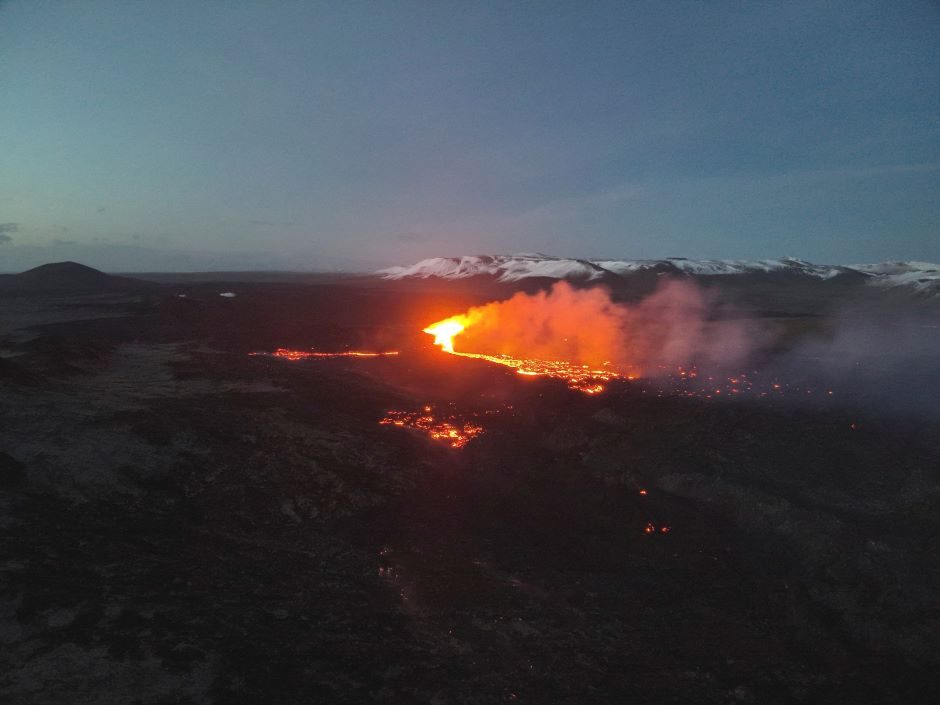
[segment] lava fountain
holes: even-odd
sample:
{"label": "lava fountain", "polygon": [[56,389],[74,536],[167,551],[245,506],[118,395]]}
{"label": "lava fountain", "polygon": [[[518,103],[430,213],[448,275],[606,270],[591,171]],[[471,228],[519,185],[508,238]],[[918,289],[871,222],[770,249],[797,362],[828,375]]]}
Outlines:
{"label": "lava fountain", "polygon": [[439,346],[446,352],[453,354],[455,353],[454,344],[454,338],[465,330],[466,325],[463,320],[465,316],[454,316],[427,327],[422,331],[434,336],[434,344]]}

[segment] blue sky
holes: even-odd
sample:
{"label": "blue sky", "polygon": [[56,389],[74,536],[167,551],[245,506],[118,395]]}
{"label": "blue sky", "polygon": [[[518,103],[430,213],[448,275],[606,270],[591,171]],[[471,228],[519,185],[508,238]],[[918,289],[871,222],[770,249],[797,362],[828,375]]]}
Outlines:
{"label": "blue sky", "polygon": [[0,0],[0,272],[66,257],[111,270],[232,268],[363,269],[443,255],[529,251],[592,258],[748,258],[790,256],[835,263],[905,259],[940,261],[940,10],[936,2],[470,2],[57,2]]}

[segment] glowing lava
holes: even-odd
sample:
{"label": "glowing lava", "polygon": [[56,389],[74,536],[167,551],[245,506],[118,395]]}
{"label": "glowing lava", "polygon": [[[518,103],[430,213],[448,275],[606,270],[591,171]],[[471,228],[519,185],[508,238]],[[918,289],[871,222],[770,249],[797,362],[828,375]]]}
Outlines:
{"label": "glowing lava", "polygon": [[647,522],[643,529],[643,533],[647,535],[656,534],[654,533],[667,534],[672,530],[670,526],[666,525],[662,525],[658,527],[652,522]]}
{"label": "glowing lava", "polygon": [[442,350],[455,355],[454,342],[454,338],[466,329],[466,325],[462,316],[454,316],[427,327],[422,331],[434,336],[434,344],[441,346]]}
{"label": "glowing lava", "polygon": [[400,353],[396,351],[380,352],[358,351],[326,352],[295,350],[283,348],[277,348],[274,352],[270,353],[264,352],[254,352],[249,354],[253,356],[271,356],[294,361],[313,358],[317,359],[324,358],[341,358],[345,357],[354,358],[370,358],[390,356],[396,356]]}
{"label": "glowing lava", "polygon": [[435,440],[443,441],[453,448],[462,448],[472,439],[482,434],[484,430],[482,426],[465,420],[461,420],[454,417],[444,418],[434,417],[430,406],[426,406],[419,412],[392,410],[387,412],[385,416],[379,420],[380,424],[420,430]]}
{"label": "glowing lava", "polygon": [[603,383],[615,379],[634,379],[609,367],[610,363],[606,362],[601,368],[566,361],[519,358],[503,354],[494,355],[479,353],[459,352],[455,350],[454,339],[466,329],[471,323],[467,316],[458,315],[438,322],[427,327],[422,331],[434,336],[434,344],[439,345],[444,352],[458,356],[481,360],[513,368],[519,375],[555,378],[564,380],[570,388],[589,394],[597,394],[604,391],[605,387]]}
{"label": "glowing lava", "polygon": [[[605,391],[606,384],[614,380],[637,381],[637,375],[617,370],[610,361],[597,365],[579,364],[575,362],[511,356],[507,354],[488,354],[456,351],[455,338],[480,320],[479,310],[471,310],[468,314],[455,316],[428,326],[424,332],[434,336],[434,344],[440,346],[443,351],[456,356],[477,359],[515,369],[517,374],[530,377],[546,377],[564,380],[569,388],[592,395]],[[652,393],[659,397],[675,395],[709,400],[747,396],[754,398],[763,398],[795,393],[812,394],[814,390],[758,378],[756,369],[752,374],[743,373],[724,378],[701,374],[695,365],[670,367],[658,365],[651,370],[651,374],[637,383],[641,394]],[[826,390],[826,396],[834,396],[833,390]]]}
{"label": "glowing lava", "polygon": [[562,361],[516,358],[505,355],[493,355],[448,351],[454,355],[487,361],[515,369],[517,374],[525,376],[546,377],[564,380],[570,388],[589,394],[596,394],[604,391],[605,387],[602,383],[613,379],[626,378],[615,370],[607,369],[598,369],[585,365]]}

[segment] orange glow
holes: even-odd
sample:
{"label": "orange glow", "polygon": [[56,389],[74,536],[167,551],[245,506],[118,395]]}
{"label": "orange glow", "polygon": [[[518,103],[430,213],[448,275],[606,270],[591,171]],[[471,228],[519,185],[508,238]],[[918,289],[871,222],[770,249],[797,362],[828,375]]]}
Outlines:
{"label": "orange glow", "polygon": [[517,374],[528,377],[546,377],[564,380],[570,388],[589,394],[598,394],[606,388],[600,383],[623,377],[616,372],[608,369],[592,369],[585,366],[563,361],[515,358],[507,355],[492,355],[451,351],[453,355],[486,361],[515,369]]}
{"label": "orange glow", "polygon": [[434,344],[440,346],[443,351],[458,356],[481,360],[515,369],[517,374],[524,376],[557,378],[566,381],[569,387],[587,394],[598,394],[605,390],[603,382],[626,377],[617,371],[609,367],[610,361],[604,361],[600,368],[568,361],[517,357],[507,354],[492,354],[460,352],[455,349],[455,338],[466,331],[470,327],[481,320],[486,307],[479,309],[472,309],[468,314],[454,316],[430,325],[422,331],[434,336]]}
{"label": "orange glow", "polygon": [[757,370],[725,377],[700,376],[697,364],[720,363],[722,367],[745,357],[750,348],[746,332],[736,323],[708,321],[708,301],[696,287],[684,282],[664,281],[654,293],[634,305],[617,302],[604,287],[576,288],[565,282],[555,283],[550,290],[529,294],[518,292],[506,300],[490,302],[436,322],[423,329],[445,353],[509,367],[522,377],[545,377],[563,380],[570,388],[592,396],[602,393],[615,381],[635,382],[641,393],[723,400],[738,397],[812,393],[759,375]]}
{"label": "orange glow", "polygon": [[566,282],[556,282],[550,289],[531,293],[518,292],[506,300],[490,302],[431,324],[424,329],[445,352],[470,356],[513,367],[529,376],[549,376],[572,381],[571,386],[591,395],[604,391],[604,383],[613,379],[632,379],[655,376],[657,367],[672,369],[682,364],[677,375],[684,378],[696,376],[685,368],[695,359],[725,363],[744,356],[749,346],[737,323],[709,321],[709,301],[692,283],[666,279],[650,295],[635,304],[616,301],[605,287],[578,288]]}
{"label": "orange glow", "polygon": [[[684,282],[666,281],[652,294],[638,304],[627,304],[615,301],[604,287],[576,288],[565,282],[555,283],[550,290],[530,294],[518,292],[506,300],[490,302],[436,322],[423,329],[444,352],[511,367],[522,376],[558,378],[565,381],[569,387],[590,395],[602,394],[611,380],[632,380],[657,374],[655,368],[687,364],[698,352],[713,357],[720,350],[722,362],[727,361],[733,326],[706,325],[706,301],[696,287]],[[685,378],[696,376],[682,367],[678,375]]]}
{"label": "orange glow", "polygon": [[434,335],[434,344],[440,346],[445,352],[454,353],[454,338],[466,329],[465,316],[455,316],[431,325],[423,329],[423,332]]}
{"label": "orange glow", "polygon": [[[434,336],[434,344],[449,354],[478,359],[512,368],[521,376],[563,379],[571,388],[587,394],[597,394],[604,391],[606,382],[637,373],[635,366],[611,361],[624,360],[623,327],[626,310],[612,302],[607,291],[601,288],[578,290],[565,283],[558,283],[549,291],[530,295],[520,292],[506,300],[471,308],[467,312],[441,320],[424,328],[424,332]],[[458,351],[458,339],[468,351]]]}
{"label": "orange glow", "polygon": [[395,356],[400,355],[398,351],[377,352],[361,351],[325,352],[295,350],[282,348],[277,348],[274,352],[270,353],[264,352],[254,352],[249,354],[253,356],[271,356],[294,361],[313,358],[340,358],[344,357],[357,358],[369,358],[391,356]]}
{"label": "orange glow", "polygon": [[643,533],[646,535],[651,535],[657,533],[663,534],[667,534],[671,532],[671,527],[667,525],[662,525],[658,527],[652,522],[647,522],[643,529]]}
{"label": "orange glow", "polygon": [[390,425],[399,427],[416,429],[423,432],[433,439],[446,442],[451,448],[462,448],[472,439],[484,433],[484,428],[478,424],[453,417],[445,418],[435,417],[431,412],[431,407],[425,405],[421,412],[415,412],[395,410],[388,411],[384,417],[379,420],[380,425]]}
{"label": "orange glow", "polygon": [[[609,382],[616,380],[632,382],[641,379],[634,373],[618,369],[608,360],[592,365],[567,360],[547,359],[503,353],[462,352],[456,349],[457,338],[466,333],[467,338],[500,347],[495,324],[486,322],[485,317],[488,306],[485,306],[438,322],[425,328],[424,332],[434,336],[434,344],[440,346],[443,351],[456,356],[480,360],[514,369],[518,375],[525,377],[545,377],[564,380],[570,388],[589,395],[596,395],[605,391]],[[776,382],[759,386],[753,375],[741,374],[723,379],[711,377],[700,383],[696,366],[669,366],[660,364],[653,367],[654,375],[644,381],[660,386],[667,380],[671,380],[670,384],[654,389],[658,396],[675,393],[688,397],[721,398],[727,395],[747,395],[766,396],[771,390],[781,395],[790,390],[789,386]],[[485,335],[473,337],[476,325],[488,327]],[[538,350],[547,350],[547,344],[543,344]],[[725,386],[713,387],[716,382]],[[566,337],[561,343],[569,343]]]}

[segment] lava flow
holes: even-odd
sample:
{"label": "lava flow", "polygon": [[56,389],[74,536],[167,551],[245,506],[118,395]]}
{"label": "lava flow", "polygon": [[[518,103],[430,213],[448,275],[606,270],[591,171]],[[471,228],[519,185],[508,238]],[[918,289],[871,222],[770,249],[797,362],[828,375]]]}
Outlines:
{"label": "lava flow", "polygon": [[562,281],[535,293],[516,292],[508,299],[486,303],[428,326],[424,331],[434,336],[434,342],[449,354],[475,358],[514,368],[519,374],[563,379],[571,388],[593,395],[603,390],[609,381],[659,377],[661,366],[671,370],[694,361],[712,367],[728,368],[745,362],[754,344],[747,327],[737,320],[714,318],[708,293],[686,281],[663,279],[653,292],[638,302],[616,301],[604,286],[580,288]]}
{"label": "lava flow", "polygon": [[283,348],[278,348],[273,352],[269,353],[265,352],[254,352],[249,354],[253,356],[271,356],[294,361],[313,358],[317,359],[322,358],[340,358],[344,357],[357,358],[369,358],[389,356],[396,356],[400,353],[396,351],[380,352],[358,351],[326,352],[295,350]]}
{"label": "lava flow", "polygon": [[[434,341],[443,351],[456,356],[478,359],[512,368],[520,375],[563,379],[571,389],[592,395],[603,392],[607,383],[616,380],[635,382],[639,393],[660,396],[680,396],[710,400],[745,396],[754,399],[798,395],[814,395],[814,389],[780,382],[772,377],[766,379],[755,370],[750,374],[742,372],[728,377],[700,374],[695,365],[654,365],[648,376],[641,379],[636,375],[617,370],[610,361],[594,366],[565,361],[516,357],[506,354],[491,354],[464,352],[455,349],[455,338],[476,320],[472,315],[457,315],[429,326],[422,331],[434,336]],[[826,398],[835,394],[830,388],[822,391]]]}
{"label": "lava flow", "polygon": [[597,394],[605,390],[604,383],[614,379],[634,379],[609,367],[610,363],[606,361],[600,368],[566,361],[519,358],[504,354],[491,354],[459,352],[454,349],[454,338],[465,330],[467,317],[459,315],[441,321],[426,328],[422,331],[434,336],[434,344],[439,345],[444,352],[458,356],[481,360],[513,368],[519,375],[548,377],[564,380],[570,388],[589,394]]}

